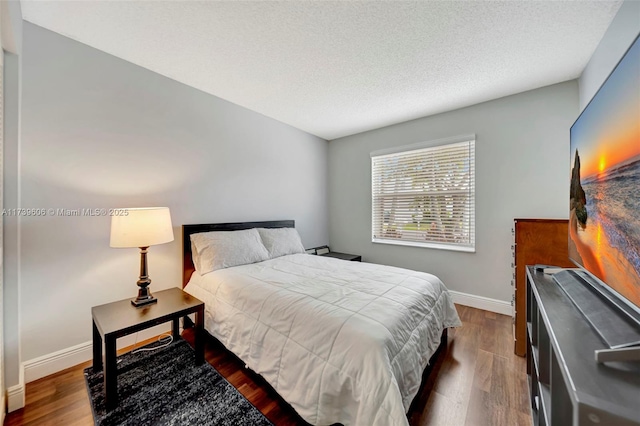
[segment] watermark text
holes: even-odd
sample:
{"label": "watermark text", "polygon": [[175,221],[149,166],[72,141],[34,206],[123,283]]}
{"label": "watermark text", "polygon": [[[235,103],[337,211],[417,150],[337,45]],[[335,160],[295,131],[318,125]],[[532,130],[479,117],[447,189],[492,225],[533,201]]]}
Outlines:
{"label": "watermark text", "polygon": [[6,208],[2,210],[2,216],[7,217],[43,217],[47,216],[56,217],[91,217],[114,216],[129,216],[129,209],[100,208],[78,208],[74,209],[64,208]]}

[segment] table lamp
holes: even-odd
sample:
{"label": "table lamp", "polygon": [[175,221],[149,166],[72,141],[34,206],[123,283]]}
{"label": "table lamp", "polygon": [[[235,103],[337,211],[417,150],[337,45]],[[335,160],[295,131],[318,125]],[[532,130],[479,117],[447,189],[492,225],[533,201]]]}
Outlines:
{"label": "table lamp", "polygon": [[150,207],[146,208],[138,208],[116,209],[124,215],[112,216],[110,239],[110,247],[117,248],[128,248],[139,247],[141,256],[140,263],[140,276],[137,282],[139,289],[137,298],[130,302],[137,307],[157,302],[148,288],[152,280],[148,277],[147,256],[148,246],[172,242],[174,238],[169,207]]}

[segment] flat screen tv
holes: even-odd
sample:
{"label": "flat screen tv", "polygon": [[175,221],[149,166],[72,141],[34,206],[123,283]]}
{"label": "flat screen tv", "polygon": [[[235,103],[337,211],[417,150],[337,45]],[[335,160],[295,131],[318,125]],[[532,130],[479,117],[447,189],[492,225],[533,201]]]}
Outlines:
{"label": "flat screen tv", "polygon": [[601,286],[636,312],[640,312],[640,35],[635,40],[617,65],[572,126],[570,133],[571,171],[570,192],[569,255],[572,261],[598,279]]}

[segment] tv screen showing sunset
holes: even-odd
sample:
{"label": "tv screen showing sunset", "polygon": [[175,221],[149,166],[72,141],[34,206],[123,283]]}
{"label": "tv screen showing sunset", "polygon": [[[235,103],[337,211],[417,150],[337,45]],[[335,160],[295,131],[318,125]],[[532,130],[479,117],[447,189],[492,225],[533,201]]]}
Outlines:
{"label": "tv screen showing sunset", "polygon": [[635,305],[640,307],[640,38],[638,38],[571,128],[571,164],[569,253],[571,258]]}

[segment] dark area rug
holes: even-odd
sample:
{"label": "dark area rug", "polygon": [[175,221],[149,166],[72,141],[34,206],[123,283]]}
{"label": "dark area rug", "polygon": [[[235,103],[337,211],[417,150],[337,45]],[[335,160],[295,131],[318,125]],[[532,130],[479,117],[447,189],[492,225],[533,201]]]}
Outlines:
{"label": "dark area rug", "polygon": [[[118,384],[119,406],[110,412],[106,412],[104,402],[104,387],[102,371],[94,373],[92,367],[85,369],[84,373],[96,425],[104,426],[119,425],[186,425],[273,426],[271,422],[267,419],[207,362],[200,366],[195,366],[195,352],[186,341],[179,339],[167,347],[153,351],[144,351],[133,354],[129,353],[118,358],[122,360],[118,365]],[[159,345],[155,343],[146,347]]]}

